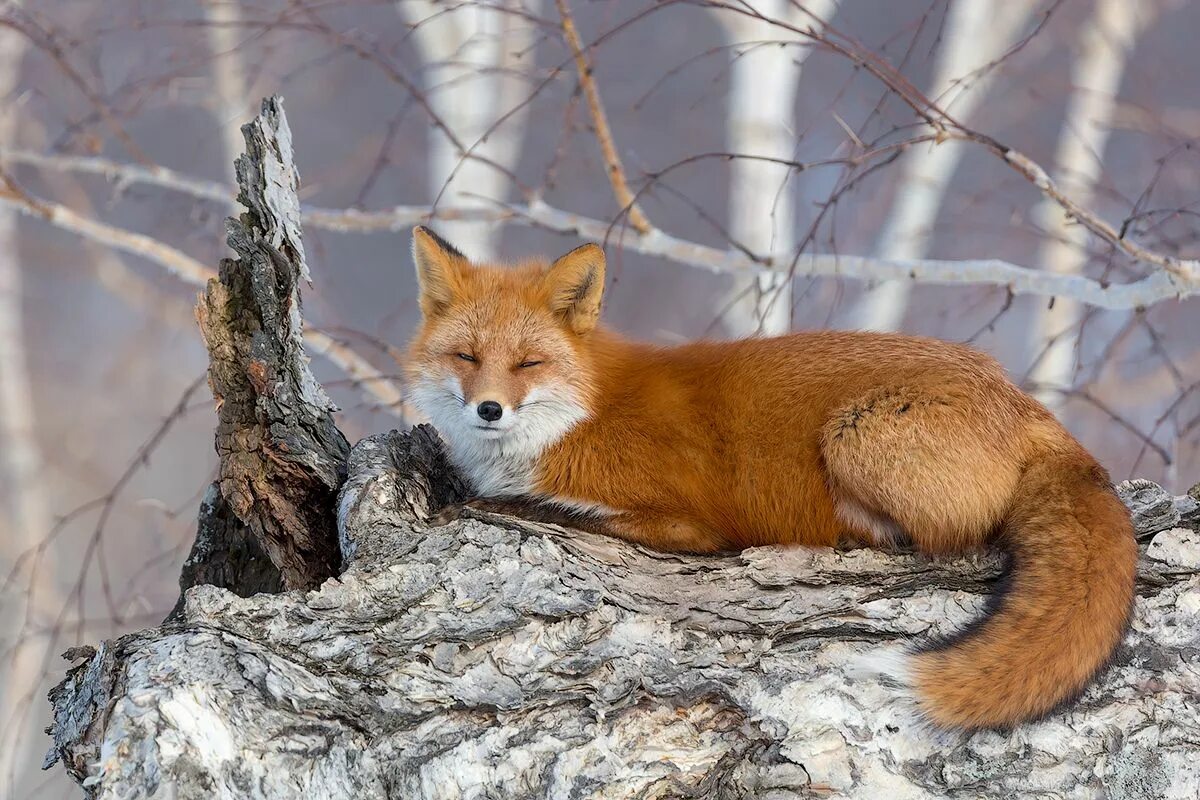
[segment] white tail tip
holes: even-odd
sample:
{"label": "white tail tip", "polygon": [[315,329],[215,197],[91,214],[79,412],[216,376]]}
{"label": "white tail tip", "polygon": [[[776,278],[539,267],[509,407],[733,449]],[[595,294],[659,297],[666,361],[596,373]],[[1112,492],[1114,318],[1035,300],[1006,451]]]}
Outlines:
{"label": "white tail tip", "polygon": [[856,678],[882,678],[901,687],[907,688],[912,686],[911,655],[905,648],[895,647],[894,648],[874,649],[860,654],[851,660],[847,668],[847,674]]}

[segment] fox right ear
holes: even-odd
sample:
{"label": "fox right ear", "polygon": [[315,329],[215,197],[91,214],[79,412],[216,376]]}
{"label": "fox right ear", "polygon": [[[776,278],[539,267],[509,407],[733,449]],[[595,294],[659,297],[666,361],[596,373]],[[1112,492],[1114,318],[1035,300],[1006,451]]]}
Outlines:
{"label": "fox right ear", "polygon": [[463,254],[426,226],[418,226],[413,229],[413,243],[412,248],[419,286],[419,306],[426,317],[436,316],[447,309],[456,295],[460,276],[469,262]]}
{"label": "fox right ear", "polygon": [[597,244],[586,244],[557,259],[548,269],[545,279],[549,290],[551,310],[560,315],[577,334],[584,334],[596,327],[600,312],[605,276],[605,258],[603,250]]}

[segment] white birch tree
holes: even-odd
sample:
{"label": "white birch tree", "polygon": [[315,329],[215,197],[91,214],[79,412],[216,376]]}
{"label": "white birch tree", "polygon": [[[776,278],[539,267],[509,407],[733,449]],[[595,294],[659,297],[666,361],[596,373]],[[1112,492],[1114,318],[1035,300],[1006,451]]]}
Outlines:
{"label": "white birch tree", "polygon": [[[732,45],[726,129],[727,148],[731,153],[785,159],[794,157],[796,97],[804,62],[812,49],[781,45],[787,31],[772,24],[771,20],[781,20],[792,26],[818,28],[836,12],[839,0],[809,0],[801,4],[782,0],[757,0],[743,4],[763,18],[717,9],[716,14],[727,41]],[[783,334],[790,329],[792,304],[791,277],[786,273],[795,245],[795,190],[792,171],[788,166],[741,157],[731,162],[729,209],[729,232],[732,238],[760,256],[769,256],[780,271],[735,281],[731,295],[722,302],[724,329],[732,336]]]}
{"label": "white birch tree", "polygon": [[[459,0],[398,0],[397,7],[412,29],[412,38],[424,62],[424,84],[430,106],[465,148],[483,159],[467,157],[443,131],[431,125],[428,159],[430,200],[441,195],[442,204],[465,208],[494,208],[493,200],[506,200],[509,179],[487,161],[512,171],[520,154],[527,116],[525,108],[516,112],[489,134],[489,128],[524,101],[529,84],[524,75],[533,63],[536,27],[524,14],[537,14],[542,0],[480,0],[472,3]],[[476,259],[494,256],[495,223],[474,220],[437,223],[439,228],[449,240]]]}
{"label": "white birch tree", "polygon": [[[43,457],[37,438],[36,414],[24,327],[22,278],[16,212],[0,206],[0,493],[5,511],[0,517],[0,574],[8,574],[23,554],[31,553],[51,529],[51,516],[44,488]],[[22,582],[1,599],[4,627],[0,629],[0,673],[7,677],[0,689],[0,796],[9,796],[33,764],[34,743],[27,734],[30,705],[36,701],[43,677],[48,641],[30,634],[25,620],[44,611],[54,598],[53,571],[43,562],[35,569],[27,569],[28,582]],[[19,114],[15,96],[26,48],[25,39],[14,31],[0,28],[0,146],[15,145]]]}
{"label": "white birch tree", "polygon": [[[1137,38],[1154,17],[1153,4],[1127,2],[1123,0],[1097,0],[1093,12],[1079,31],[1078,48],[1071,69],[1072,87],[1056,150],[1054,179],[1081,205],[1091,207],[1097,181],[1102,177],[1104,152],[1109,137],[1121,79]],[[1062,296],[1041,309],[1032,325],[1027,349],[1030,359],[1036,359],[1028,375],[1037,397],[1055,411],[1062,407],[1063,391],[1072,385],[1078,361],[1078,327],[1080,320],[1080,305]],[[1046,237],[1036,262],[1053,273],[1079,275],[1087,261],[1087,229],[1071,220],[1060,205],[1044,200],[1035,210],[1036,219]]]}
{"label": "white birch tree", "polygon": [[247,99],[244,62],[239,48],[240,42],[238,25],[242,20],[240,7],[229,0],[204,0],[204,15],[209,24],[206,29],[211,58],[210,66],[213,85],[211,100],[213,111],[220,133],[222,145],[222,164],[228,179],[232,179],[234,173],[233,160],[242,152],[244,144],[240,128],[243,122],[252,115]]}
{"label": "white birch tree", "polygon": [[[952,0],[947,12],[941,46],[938,52],[928,96],[962,123],[966,123],[985,98],[996,74],[995,68],[974,74],[1003,55],[1012,45],[1032,9],[1032,0]],[[932,232],[948,188],[967,145],[964,141],[947,140],[914,150],[904,161],[893,206],[876,244],[877,257],[888,260],[920,259],[927,256]],[[899,331],[909,304],[913,282],[890,279],[865,291],[850,312],[850,328]]]}

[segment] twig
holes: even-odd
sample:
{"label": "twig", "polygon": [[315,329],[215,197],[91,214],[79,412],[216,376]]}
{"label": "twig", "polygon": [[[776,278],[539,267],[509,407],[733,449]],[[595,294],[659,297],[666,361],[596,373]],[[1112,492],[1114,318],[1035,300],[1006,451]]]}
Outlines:
{"label": "twig", "polygon": [[631,226],[642,235],[649,235],[654,228],[636,203],[634,194],[629,188],[625,172],[612,135],[591,68],[588,62],[574,21],[564,0],[555,0],[561,17],[563,33],[573,53],[581,85],[584,92],[595,129],[596,138],[601,148],[609,179],[618,205],[626,211]]}

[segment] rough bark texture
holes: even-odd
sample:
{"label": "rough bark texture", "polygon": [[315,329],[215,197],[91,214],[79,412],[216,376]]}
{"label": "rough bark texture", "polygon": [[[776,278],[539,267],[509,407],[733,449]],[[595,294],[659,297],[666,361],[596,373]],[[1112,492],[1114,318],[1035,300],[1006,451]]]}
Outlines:
{"label": "rough bark texture", "polygon": [[191,587],[206,584],[229,590],[242,597],[260,593],[276,593],[284,589],[279,571],[246,526],[234,513],[221,493],[219,484],[214,482],[209,487],[201,503],[196,537],[181,572],[179,581],[181,596],[166,621],[176,621],[183,612],[185,592]]}
{"label": "rough bark texture", "polygon": [[428,524],[435,510],[462,497],[431,430],[371,437],[355,446],[338,508],[345,572],[313,591],[243,598],[209,585],[190,589],[179,621],[102,644],[55,691],[54,751],[92,797],[274,798],[295,797],[428,798],[537,797],[1037,797],[1194,798],[1200,788],[1200,504],[1192,497],[1172,498],[1148,481],[1122,485],[1144,546],[1134,624],[1113,665],[1075,707],[1011,732],[954,737],[921,729],[897,690],[852,672],[853,658],[865,650],[952,630],[979,611],[999,571],[993,557],[945,561],[866,550],[758,548],[723,557],[664,556],[617,540],[472,510],[443,527]]}
{"label": "rough bark texture", "polygon": [[220,457],[219,488],[225,501],[278,568],[286,588],[311,588],[336,572],[338,557],[332,501],[344,476],[349,445],[332,420],[333,405],[311,374],[303,349],[299,282],[308,278],[301,236],[297,173],[293,161],[291,136],[279,97],[264,100],[261,114],[242,128],[248,151],[236,161],[240,201],[249,211],[227,222],[228,242],[240,258],[222,261],[218,280],[210,281],[196,313],[210,356],[210,383],[218,405],[217,451]]}

